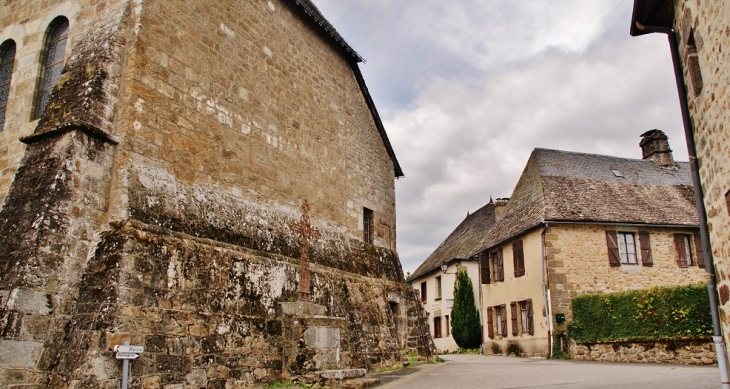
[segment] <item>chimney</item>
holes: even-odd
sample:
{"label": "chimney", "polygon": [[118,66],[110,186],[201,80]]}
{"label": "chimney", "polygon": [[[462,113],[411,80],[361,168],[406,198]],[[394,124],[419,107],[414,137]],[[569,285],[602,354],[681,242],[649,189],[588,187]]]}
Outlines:
{"label": "chimney", "polygon": [[642,158],[654,161],[658,166],[667,167],[675,166],[671,149],[668,142],[668,138],[663,131],[657,129],[653,129],[641,135],[640,147],[642,148]]}
{"label": "chimney", "polygon": [[494,202],[495,211],[495,215],[496,219],[500,219],[504,213],[505,207],[507,204],[509,200],[509,198],[497,198]]}

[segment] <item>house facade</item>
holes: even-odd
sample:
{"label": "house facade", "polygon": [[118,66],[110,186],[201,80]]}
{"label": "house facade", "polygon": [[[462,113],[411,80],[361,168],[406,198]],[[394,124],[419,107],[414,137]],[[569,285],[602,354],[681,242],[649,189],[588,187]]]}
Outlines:
{"label": "house facade", "polygon": [[530,356],[549,356],[556,339],[561,339],[572,319],[571,299],[582,294],[607,293],[635,289],[696,283],[704,280],[696,215],[687,163],[673,161],[666,136],[661,131],[653,130],[642,135],[643,160],[553,150],[537,149],[533,152],[510,199],[496,211],[497,220],[478,248],[484,329],[484,353]]}
{"label": "house facade", "polygon": [[[145,348],[132,370],[142,386],[214,387],[259,385],[301,377],[316,381],[316,372],[331,369],[375,369],[399,363],[401,350],[406,350],[417,307],[396,253],[394,178],[403,175],[358,67],[361,59],[309,0],[154,1],[112,0],[28,0],[0,5],[0,201],[0,386],[48,387],[119,386],[120,368],[112,347],[127,341]],[[309,301],[323,309],[295,314],[281,308],[298,300],[300,283],[310,286]],[[309,272],[299,261],[309,255]],[[328,334],[329,344],[318,336]]]}
{"label": "house facade", "polygon": [[459,225],[419,267],[409,276],[407,280],[419,297],[427,315],[430,330],[435,346],[439,352],[453,352],[459,349],[451,333],[451,310],[454,299],[454,286],[458,272],[466,271],[474,288],[474,300],[477,305],[480,299],[479,292],[479,268],[476,257],[469,255],[474,250],[480,239],[494,223],[494,203],[491,202],[475,212],[468,215]]}
{"label": "house facade", "polygon": [[727,160],[730,149],[729,125],[730,119],[728,108],[730,97],[725,91],[725,85],[730,74],[730,66],[722,49],[730,43],[727,31],[730,26],[730,11],[726,4],[707,1],[703,2],[680,0],[635,0],[631,24],[631,35],[636,36],[651,33],[664,33],[670,38],[668,48],[672,55],[677,78],[685,125],[685,129],[692,138],[696,150],[689,150],[690,158],[696,158],[702,191],[702,199],[706,213],[710,247],[714,263],[715,275],[719,298],[719,317],[726,347],[729,341],[730,325],[730,281],[727,276],[730,272],[730,165]]}

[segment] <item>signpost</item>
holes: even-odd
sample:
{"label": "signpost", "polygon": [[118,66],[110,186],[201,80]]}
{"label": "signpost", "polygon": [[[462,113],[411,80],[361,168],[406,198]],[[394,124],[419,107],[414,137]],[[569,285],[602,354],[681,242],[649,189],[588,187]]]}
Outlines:
{"label": "signpost", "polygon": [[113,349],[116,353],[116,359],[123,359],[122,384],[121,389],[128,389],[128,381],[129,361],[138,358],[140,353],[144,352],[144,347],[131,345],[129,340],[125,340],[123,345],[115,345]]}

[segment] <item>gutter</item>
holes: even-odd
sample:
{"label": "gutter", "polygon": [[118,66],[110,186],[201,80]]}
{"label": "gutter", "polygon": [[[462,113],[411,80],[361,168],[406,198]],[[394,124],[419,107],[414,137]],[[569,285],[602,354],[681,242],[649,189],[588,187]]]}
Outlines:
{"label": "gutter", "polygon": [[549,226],[549,223],[545,222],[541,234],[543,274],[543,292],[544,302],[546,309],[546,313],[548,324],[548,355],[553,358],[553,321],[551,301],[551,293],[549,284],[548,273],[546,258],[546,253],[545,238],[546,232]]}
{"label": "gutter", "polygon": [[689,111],[687,93],[684,82],[676,33],[672,28],[665,27],[647,26],[643,25],[637,21],[634,26],[643,33],[661,33],[667,35],[669,43],[680,105],[684,130],[690,163],[691,176],[693,185],[703,252],[713,327],[713,337],[721,378],[721,388],[730,389],[730,380],[728,376],[728,367],[718,308],[719,305],[713,256],[709,236],[706,211],[703,200],[703,193],[700,178],[693,127]]}

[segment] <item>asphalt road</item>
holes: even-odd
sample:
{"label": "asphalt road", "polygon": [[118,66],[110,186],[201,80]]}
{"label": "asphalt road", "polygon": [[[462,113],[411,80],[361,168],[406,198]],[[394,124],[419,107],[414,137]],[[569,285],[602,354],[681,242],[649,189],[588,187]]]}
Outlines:
{"label": "asphalt road", "polygon": [[629,364],[533,359],[511,357],[472,355],[444,355],[445,363],[428,364],[415,367],[418,371],[377,387],[381,389],[387,388],[412,389],[450,389],[457,388],[514,389],[527,388],[594,389],[608,388],[629,389],[653,389],[720,388],[719,370],[716,366],[708,367],[661,364]]}

